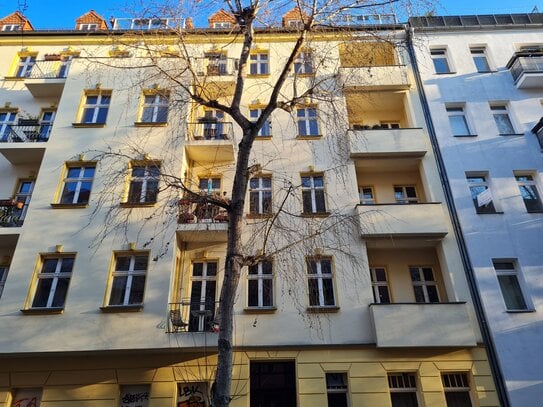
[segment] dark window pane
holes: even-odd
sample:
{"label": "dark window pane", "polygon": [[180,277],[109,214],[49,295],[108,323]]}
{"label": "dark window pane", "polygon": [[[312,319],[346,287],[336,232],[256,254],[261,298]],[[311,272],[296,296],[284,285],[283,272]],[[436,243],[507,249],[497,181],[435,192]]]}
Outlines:
{"label": "dark window pane", "polygon": [[258,282],[255,278],[254,280],[249,280],[248,285],[248,306],[251,307],[257,307],[258,305]]}
{"label": "dark window pane", "polygon": [[88,203],[90,197],[90,193],[92,184],[91,182],[82,182],[81,185],[78,198],[76,203]]}
{"label": "dark window pane", "polygon": [[465,391],[466,392],[447,392],[446,390],[445,395],[447,407],[472,407],[472,405],[470,397],[469,392]]}
{"label": "dark window pane", "polygon": [[67,204],[69,204],[74,203],[74,199],[75,193],[77,186],[77,182],[68,182],[70,183],[65,183],[64,188],[62,192],[60,203]]}
{"label": "dark window pane", "polygon": [[207,262],[207,276],[216,276],[217,272],[217,263],[213,262],[209,262],[208,264]]}
{"label": "dark window pane", "polygon": [[433,270],[430,268],[422,268],[422,271],[424,276],[424,280],[427,281],[434,281],[434,279]]}
{"label": "dark window pane", "polygon": [[309,304],[312,306],[317,306],[321,305],[319,301],[319,298],[318,283],[317,279],[312,278],[308,280],[309,296]]}
{"label": "dark window pane", "polygon": [[51,277],[46,279],[39,279],[36,291],[32,305],[32,307],[46,307],[50,292],[53,279]]}
{"label": "dark window pane", "polygon": [[75,167],[73,168],[69,168],[67,174],[67,178],[78,178],[80,174],[81,170],[81,168],[79,167]]}
{"label": "dark window pane", "polygon": [[347,400],[347,394],[345,393],[328,393],[327,395],[328,403],[328,407],[348,407]]}
{"label": "dark window pane", "polygon": [[430,286],[427,286],[427,290],[429,302],[434,303],[440,302],[439,301],[439,297],[437,287],[432,285],[428,285]]}
{"label": "dark window pane", "polygon": [[116,259],[116,271],[128,271],[129,269],[131,256],[118,256]]}
{"label": "dark window pane", "polygon": [[128,304],[139,304],[143,303],[144,288],[145,282],[145,275],[141,276],[133,276],[132,279],[131,289]]}
{"label": "dark window pane", "polygon": [[65,302],[66,297],[70,279],[68,278],[58,278],[55,292],[51,306],[54,307],[63,307]]}
{"label": "dark window pane", "polygon": [[118,276],[113,278],[112,287],[110,296],[109,305],[123,305],[126,287],[127,280],[127,276]]}
{"label": "dark window pane", "polygon": [[378,288],[379,298],[379,302],[382,303],[390,303],[390,297],[388,287],[384,286],[379,286]]}
{"label": "dark window pane", "polygon": [[316,190],[315,193],[316,212],[318,213],[322,213],[326,212],[325,200],[324,191],[322,190]]}
{"label": "dark window pane", "polygon": [[333,284],[333,283],[332,279],[323,279],[324,300],[324,305],[326,305],[330,306],[335,305],[334,297]]}
{"label": "dark window pane", "polygon": [[392,407],[418,407],[418,404],[416,394],[411,392],[399,393],[395,392],[391,394]]}
{"label": "dark window pane", "polygon": [[312,195],[310,190],[306,190],[302,191],[303,211],[305,213],[313,213],[312,199]]}
{"label": "dark window pane", "polygon": [[71,272],[73,267],[74,259],[73,257],[67,257],[62,259],[62,262],[60,270],[61,273],[69,273]]}
{"label": "dark window pane", "polygon": [[422,286],[414,286],[415,299],[417,303],[423,303],[427,302],[425,300],[423,288]]}
{"label": "dark window pane", "polygon": [[272,306],[273,304],[273,280],[271,279],[265,279],[262,281],[263,289],[263,294],[262,292],[263,300],[263,306]]}
{"label": "dark window pane", "polygon": [[142,256],[135,256],[135,259],[134,270],[139,271],[143,271],[147,269],[148,260],[148,256],[146,255]]}
{"label": "dark window pane", "polygon": [[506,306],[507,310],[523,310],[527,309],[526,303],[523,297],[522,291],[516,275],[498,275],[498,279],[499,283]]}
{"label": "dark window pane", "polygon": [[54,273],[56,270],[57,264],[59,260],[57,259],[44,259],[43,262],[43,264],[41,272],[44,273]]}

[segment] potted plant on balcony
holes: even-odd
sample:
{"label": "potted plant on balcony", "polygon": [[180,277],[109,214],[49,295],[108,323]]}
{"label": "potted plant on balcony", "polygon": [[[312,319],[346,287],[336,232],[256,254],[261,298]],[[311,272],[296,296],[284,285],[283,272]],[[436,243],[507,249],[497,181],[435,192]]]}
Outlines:
{"label": "potted plant on balcony", "polygon": [[60,61],[61,59],[61,55],[59,54],[45,54],[44,56],[44,60],[47,61]]}

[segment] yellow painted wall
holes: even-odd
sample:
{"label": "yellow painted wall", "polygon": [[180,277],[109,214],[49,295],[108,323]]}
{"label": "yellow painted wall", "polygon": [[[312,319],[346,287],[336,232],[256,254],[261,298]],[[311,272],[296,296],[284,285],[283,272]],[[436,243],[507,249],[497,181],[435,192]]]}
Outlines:
{"label": "yellow painted wall", "polygon": [[418,171],[394,171],[393,167],[386,171],[370,171],[362,169],[357,169],[357,181],[359,186],[373,186],[376,200],[376,203],[395,203],[394,190],[394,186],[415,186],[420,203],[426,201],[425,191],[419,175]]}

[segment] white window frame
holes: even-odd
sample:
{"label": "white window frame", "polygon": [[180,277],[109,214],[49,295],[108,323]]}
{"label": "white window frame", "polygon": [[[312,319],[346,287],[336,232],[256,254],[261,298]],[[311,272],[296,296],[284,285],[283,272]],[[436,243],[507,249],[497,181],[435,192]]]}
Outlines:
{"label": "white window frame", "polygon": [[[75,263],[75,255],[68,256],[41,256],[40,269],[36,277],[34,294],[32,298],[31,308],[36,309],[64,308],[65,306],[67,295],[73,271],[73,266]],[[40,287],[40,280],[45,280],[50,278],[52,281],[49,291],[48,297],[45,306],[33,306]],[[68,283],[66,291],[66,296],[64,297],[62,305],[53,307],[53,303],[59,279],[68,279]],[[47,260],[56,260],[55,272],[51,273],[44,273],[43,270],[44,265]],[[72,267],[69,272],[61,272],[62,264],[66,259],[73,259]]]}
{"label": "white window frame", "polygon": [[[251,53],[249,59],[250,63],[249,74],[252,75],[270,75],[270,63],[269,52],[259,52],[257,53]],[[254,72],[253,70],[254,67]]]}
{"label": "white window frame", "polygon": [[473,407],[473,402],[468,373],[462,372],[449,372],[445,373],[442,373],[442,382],[445,396],[446,398],[447,393],[467,393],[469,399],[470,405],[465,407]]}
{"label": "white window frame", "polygon": [[[446,110],[449,122],[450,129],[452,134],[456,137],[469,136],[473,136],[476,134],[473,134],[465,109],[465,105],[446,105]],[[454,119],[461,118],[463,124],[465,128],[465,134],[456,134],[455,132]]]}
{"label": "white window frame", "polygon": [[[374,303],[391,303],[392,299],[390,289],[388,282],[388,275],[387,271],[385,267],[370,267],[370,273],[372,288]],[[389,300],[388,302],[384,301],[385,302],[381,301],[380,294],[380,288],[385,287],[386,289]],[[377,280],[377,271],[381,269],[385,276],[385,280]]]}
{"label": "white window frame", "polygon": [[[272,136],[271,129],[271,121],[268,117],[268,119],[262,126],[257,135],[259,137],[270,137]],[[260,108],[250,108],[249,110],[250,118],[252,122],[256,122],[262,113],[262,109]]]}
{"label": "white window frame", "polygon": [[[437,303],[441,302],[438,284],[437,283],[435,269],[431,266],[418,266],[414,265],[409,267],[409,271],[412,284],[414,292],[415,301],[419,303]],[[424,299],[424,302],[416,300],[416,291],[415,287],[421,287]],[[434,287],[437,297],[437,301],[430,301],[430,296],[428,290],[429,287]],[[434,280],[427,280],[424,274],[423,269],[430,269],[433,279]],[[413,277],[412,270],[417,270],[420,280],[414,280]]]}
{"label": "white window frame", "polygon": [[[29,204],[33,193],[33,189],[35,186],[35,180],[31,179],[19,179],[17,185],[17,191],[14,198],[16,202],[23,202],[23,207],[17,210],[17,214],[18,220],[22,222],[25,218],[27,213]],[[29,186],[29,191],[22,191],[22,188],[25,184]]]}
{"label": "white window frame", "polygon": [[[149,267],[149,252],[140,252],[128,253],[120,252],[114,254],[114,262],[109,290],[107,307],[137,306],[142,305],[145,292],[145,286],[147,278],[147,271]],[[115,279],[116,277],[121,278],[126,276],[126,281],[124,291],[124,296],[121,304],[111,304]],[[132,292],[132,285],[134,277],[138,277],[139,276],[144,276],[144,287],[142,295],[142,302],[130,302],[130,296]],[[129,257],[129,270],[117,270],[118,258]],[[146,268],[143,270],[135,268],[136,261],[136,257],[147,257]]]}
{"label": "white window frame", "polygon": [[[311,257],[306,259],[307,267],[308,290],[309,296],[308,295],[309,307],[314,308],[336,307],[336,296],[333,275],[333,263],[331,258],[323,257],[325,258],[317,257]],[[332,287],[332,296],[333,304],[326,304],[324,285],[324,280],[330,280]],[[309,283],[312,279],[317,281],[318,300],[317,304],[311,304],[311,289]],[[323,264],[325,261],[329,264],[330,271],[329,273],[323,272]],[[315,273],[310,273],[311,268],[310,263],[315,262]]]}
{"label": "white window frame", "polygon": [[31,74],[33,68],[36,62],[36,55],[28,55],[24,56],[20,56],[18,62],[15,76],[19,78],[28,78]]}
{"label": "white window frame", "polygon": [[[347,407],[350,405],[349,400],[349,395],[348,376],[347,372],[326,372],[325,375],[326,387],[327,397],[331,394],[345,394],[346,405]],[[331,385],[329,379],[329,375],[341,375],[343,384],[341,385]]]}
{"label": "white window frame", "polygon": [[[394,185],[393,188],[395,200],[397,204],[414,204],[419,203],[419,200],[417,190],[415,185]],[[407,188],[411,188],[414,190],[415,196],[413,197],[408,197],[407,190]],[[396,194],[401,191],[402,196],[397,198]],[[399,191],[396,190],[398,189]]]}
{"label": "white window frame", "polygon": [[[63,182],[63,187],[59,199],[61,204],[86,204],[90,201],[79,202],[79,197],[81,189],[83,183],[90,182],[91,186],[89,190],[89,201],[90,199],[90,192],[92,188],[92,183],[94,178],[94,174],[96,170],[96,164],[92,163],[77,165],[67,165],[65,175]],[[76,186],[72,202],[62,202],[64,194],[64,191],[67,185],[67,184],[76,183]],[[70,177],[68,176],[71,169],[76,169],[79,168],[79,174],[75,177]],[[85,171],[91,169],[93,170],[93,177],[85,177]]]}
{"label": "white window frame", "polygon": [[9,270],[9,266],[4,265],[0,265],[0,298],[1,298],[3,290],[5,286],[5,284]]}
{"label": "white window frame", "polygon": [[[98,93],[86,93],[84,97],[84,102],[82,106],[80,120],[79,122],[83,124],[105,124],[107,120],[108,115],[112,96],[111,92]],[[103,121],[98,122],[98,119],[101,109],[105,109],[106,111]],[[90,121],[85,121],[84,122],[87,110],[92,111],[92,116]],[[89,97],[95,97],[97,98],[95,103],[89,103]],[[106,102],[104,102],[104,98],[108,98]]]}
{"label": "white window frame", "polygon": [[[220,176],[207,176],[205,177],[199,177],[198,182],[198,186],[200,194],[211,195],[221,195],[222,180]],[[205,189],[201,188],[204,184],[208,184]],[[217,182],[218,180],[218,188],[217,186]]]}
{"label": "white window frame", "polygon": [[68,76],[69,70],[70,67],[72,62],[75,57],[74,55],[65,54],[61,56],[59,69],[58,67],[58,77],[61,78],[65,78]]}
{"label": "white window frame", "polygon": [[[470,54],[472,58],[473,62],[478,73],[487,73],[492,72],[492,70],[485,46],[470,46]],[[481,59],[484,63],[486,65],[486,69],[478,69],[481,67],[477,64],[476,59]]]}
{"label": "white window frame", "polygon": [[[247,278],[247,301],[249,300],[249,294],[250,290],[249,281],[257,281],[257,305],[251,305],[247,302],[247,303],[247,307],[252,309],[259,308],[259,309],[274,308],[275,301],[274,297],[275,293],[274,281],[273,264],[272,260],[265,260],[259,262],[255,265],[248,267]],[[271,289],[270,298],[271,304],[264,304],[264,281],[269,281]],[[264,273],[264,269],[265,265],[269,265],[271,272],[270,274]],[[257,273],[250,273],[253,269]]]}
{"label": "white window frame", "polygon": [[[454,73],[451,64],[448,54],[448,49],[445,47],[432,47],[430,50],[430,56],[432,60],[434,67],[434,74],[449,74]],[[444,60],[447,70],[442,72],[438,72],[436,65],[436,60]]]}
{"label": "white window frame", "polygon": [[[155,199],[157,196],[159,191],[160,163],[153,162],[155,163],[142,163],[132,164],[130,167],[130,179],[129,183],[126,203],[133,204],[156,203],[156,199],[153,201],[147,201],[147,193],[153,189],[155,192]],[[133,185],[141,181],[141,190],[139,200],[131,199]],[[139,176],[133,175],[135,168],[143,169],[143,175]],[[156,181],[156,187],[151,188],[148,184],[154,185]]]}
{"label": "white window frame", "polygon": [[[304,210],[304,204],[303,206],[304,198],[304,192],[308,192],[311,200],[311,212],[302,212],[304,213],[311,214],[326,213],[326,193],[325,186],[324,175],[302,175],[302,210]],[[317,192],[322,190],[322,201],[323,211],[318,211],[317,198]],[[315,179],[322,179],[322,186],[315,186]],[[309,186],[303,186],[304,178],[309,179]]]}
{"label": "white window frame", "polygon": [[[499,104],[495,103],[490,104],[490,109],[492,113],[497,130],[499,135],[513,135],[517,134],[515,130],[515,126],[507,104],[503,102]],[[506,122],[506,126],[508,127],[507,132],[502,132],[503,129],[500,129],[500,126],[498,117],[503,117]]]}
{"label": "white window frame", "polygon": [[[526,294],[523,278],[516,259],[492,259],[493,268],[494,268],[502,296],[505,308],[509,312],[521,312],[532,311],[533,306],[529,300],[529,298]],[[517,286],[515,288],[519,290],[516,293],[520,298],[524,304],[524,307],[514,308],[510,308],[507,303],[500,277],[514,277]],[[502,268],[496,266],[500,264],[505,266]]]}
{"label": "white window frame", "polygon": [[19,31],[23,28],[21,28],[21,24],[6,24],[2,26],[2,31]]}
{"label": "white window frame", "polygon": [[[514,171],[514,175],[519,188],[520,194],[526,208],[527,212],[539,212],[543,211],[543,204],[539,190],[537,184],[537,173],[533,173],[520,171]],[[530,208],[526,201],[533,201],[536,203],[534,208]],[[526,200],[522,191],[526,191],[528,195],[532,197],[532,199]]]}
{"label": "white window frame", "polygon": [[230,22],[214,22],[213,24],[213,28],[218,29],[225,29],[232,28],[232,23]]}
{"label": "white window frame", "polygon": [[[310,137],[321,136],[320,131],[318,110],[316,106],[312,106],[308,107],[297,107],[296,117],[298,136],[301,137]],[[313,122],[316,126],[312,126]]]}
{"label": "white window frame", "polygon": [[[372,205],[376,203],[375,193],[374,188],[373,186],[364,185],[359,187],[359,196],[360,204],[365,205]],[[366,198],[366,191],[369,191],[371,196],[370,198]]]}
{"label": "white window frame", "polygon": [[314,74],[313,57],[313,52],[306,50],[300,52],[297,56],[293,63],[293,67],[295,75],[310,75]]}
{"label": "white window frame", "polygon": [[[391,395],[391,403],[392,401],[392,393],[414,393],[415,395],[417,406],[420,406],[419,394],[418,393],[415,373],[411,372],[399,372],[395,373],[388,373],[387,377],[389,386],[389,391]],[[394,404],[391,405],[394,407]]]}
{"label": "white window frame", "polygon": [[[208,331],[210,327],[206,327],[206,320],[210,317],[206,315],[207,311],[206,306],[209,302],[206,295],[207,291],[207,282],[211,281],[215,283],[215,291],[213,299],[213,307],[212,314],[215,314],[216,310],[215,310],[217,295],[217,287],[218,283],[217,279],[217,275],[219,271],[218,267],[219,265],[217,260],[203,260],[201,261],[193,261],[191,265],[190,296],[191,294],[190,314],[194,311],[201,312],[201,315],[191,315],[190,318],[198,317],[198,329],[194,332],[204,332]],[[198,304],[193,304],[192,301],[193,282],[201,282],[201,286],[199,302]],[[194,264],[202,264],[202,276],[194,276]],[[208,264],[215,264],[215,275],[208,275]],[[197,309],[193,309],[193,305],[197,305]]]}
{"label": "white window frame", "polygon": [[[466,179],[470,192],[470,196],[477,213],[480,214],[497,213],[497,203],[493,194],[492,191],[488,173],[484,173],[466,173]],[[490,202],[481,207],[477,204],[477,196],[486,190],[489,190],[492,195],[492,199]],[[479,190],[478,194],[474,196],[474,193]]]}
{"label": "white window frame", "polygon": [[94,31],[98,29],[98,24],[96,23],[82,23],[78,25],[78,30],[83,31]]}
{"label": "white window frame", "polygon": [[11,131],[10,126],[15,124],[17,117],[17,112],[14,111],[0,110],[0,115],[6,115],[0,122],[0,139],[3,141],[7,141],[12,138],[10,137]]}
{"label": "white window frame", "polygon": [[[169,93],[143,93],[140,122],[145,123],[167,123],[168,119],[169,99]],[[151,112],[150,119],[146,119],[146,110]],[[161,113],[164,113],[162,118]]]}
{"label": "white window frame", "polygon": [[[273,187],[272,182],[272,176],[267,176],[262,175],[250,178],[250,186],[254,179],[258,183],[256,187],[250,187],[249,190],[250,197],[249,202],[249,214],[271,214],[272,212]],[[252,196],[256,195],[258,201],[256,211],[251,209]],[[265,195],[269,194],[269,205],[267,209],[265,206]],[[264,184],[264,180],[269,180],[270,186],[265,188]]]}

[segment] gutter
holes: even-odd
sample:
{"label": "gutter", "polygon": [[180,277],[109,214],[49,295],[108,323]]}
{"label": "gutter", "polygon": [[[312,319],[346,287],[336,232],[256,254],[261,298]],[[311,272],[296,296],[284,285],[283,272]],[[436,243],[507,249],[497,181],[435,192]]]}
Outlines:
{"label": "gutter", "polygon": [[406,33],[407,47],[413,68],[417,88],[422,107],[425,120],[428,130],[430,140],[435,157],[440,179],[443,187],[446,202],[455,234],[465,272],[466,277],[476,314],[483,341],[486,346],[487,355],[498,397],[502,407],[510,407],[511,404],[509,400],[504,377],[499,362],[498,355],[485,312],[475,276],[459,220],[445,166],[441,153],[427,98],[425,94],[421,77],[416,58],[412,38],[414,28],[407,25],[405,29]]}

